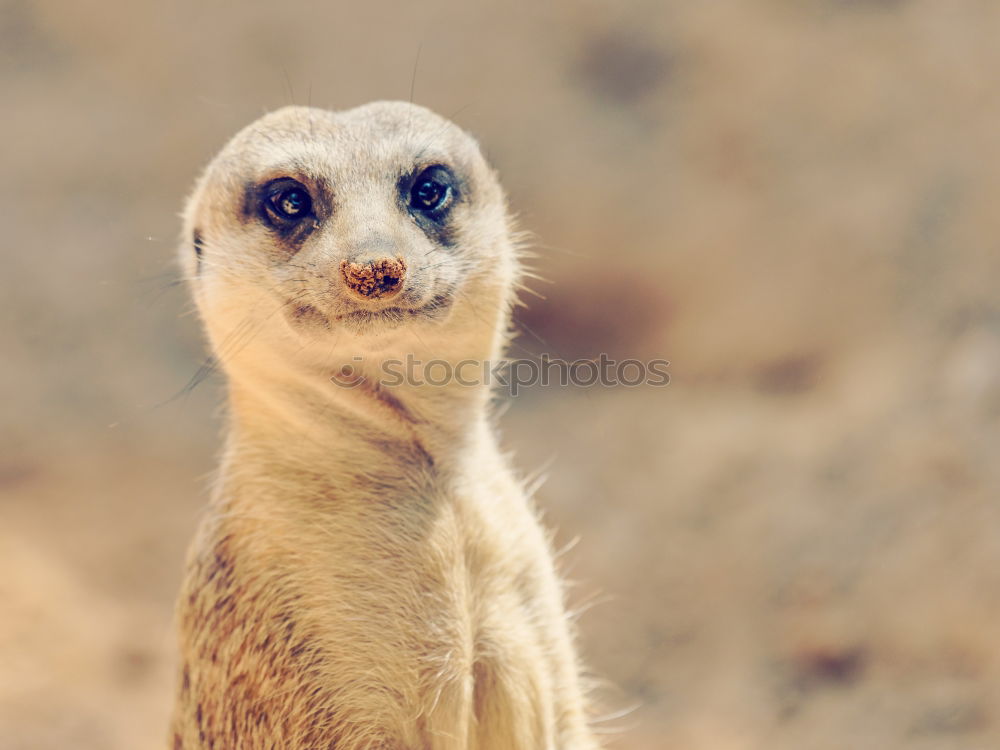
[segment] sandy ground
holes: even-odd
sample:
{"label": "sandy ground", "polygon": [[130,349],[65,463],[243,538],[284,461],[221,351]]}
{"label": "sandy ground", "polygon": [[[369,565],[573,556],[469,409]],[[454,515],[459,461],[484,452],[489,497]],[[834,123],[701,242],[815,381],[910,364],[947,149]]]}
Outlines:
{"label": "sandy ground", "polygon": [[261,112],[291,102],[343,108],[375,98],[415,98],[474,131],[499,169],[524,226],[536,233],[545,283],[522,316],[517,352],[670,359],[668,388],[531,389],[514,400],[501,425],[524,473],[548,467],[538,498],[561,546],[587,662],[598,679],[610,747],[639,750],[894,750],[989,750],[1000,739],[1000,303],[996,196],[1000,190],[999,6],[987,0],[774,0],[402,4],[182,2],[157,6],[111,0],[93,4],[4,0],[0,4],[0,129],[5,177],[0,186],[5,232],[0,324],[5,400],[0,461],[0,750],[163,748],[172,678],[171,611],[185,548],[205,499],[220,423],[221,382],[211,381],[173,400],[200,364],[202,343],[172,263],[178,209],[197,170],[231,133]]}

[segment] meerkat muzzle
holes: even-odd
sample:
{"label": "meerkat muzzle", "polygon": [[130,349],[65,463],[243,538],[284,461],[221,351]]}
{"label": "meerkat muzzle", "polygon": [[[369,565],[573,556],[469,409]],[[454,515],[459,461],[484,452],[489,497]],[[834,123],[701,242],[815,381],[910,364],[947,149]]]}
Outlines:
{"label": "meerkat muzzle", "polygon": [[401,258],[382,258],[371,262],[357,263],[345,260],[340,265],[341,272],[347,287],[352,293],[360,298],[368,300],[391,298],[398,294],[402,289],[406,271],[406,262]]}

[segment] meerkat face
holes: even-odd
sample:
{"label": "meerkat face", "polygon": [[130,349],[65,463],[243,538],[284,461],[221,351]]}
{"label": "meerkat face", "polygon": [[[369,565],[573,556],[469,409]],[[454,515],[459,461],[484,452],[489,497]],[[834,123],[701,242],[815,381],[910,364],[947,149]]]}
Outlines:
{"label": "meerkat face", "polygon": [[453,124],[423,108],[405,103],[375,103],[340,113],[296,106],[268,114],[239,133],[210,164],[190,200],[185,214],[186,240],[181,249],[182,262],[218,355],[224,360],[239,340],[253,338],[284,353],[305,348],[379,346],[411,336],[457,341],[479,328],[479,336],[492,336],[499,323],[495,313],[505,309],[515,267],[504,195],[474,140]]}

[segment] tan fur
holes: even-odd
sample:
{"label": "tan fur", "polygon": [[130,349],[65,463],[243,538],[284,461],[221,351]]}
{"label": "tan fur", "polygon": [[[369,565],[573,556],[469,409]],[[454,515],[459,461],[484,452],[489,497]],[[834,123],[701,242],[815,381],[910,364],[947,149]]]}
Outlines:
{"label": "tan fur", "polygon": [[[228,376],[230,423],[224,458],[209,510],[192,547],[178,609],[181,663],[172,736],[173,748],[389,749],[586,750],[597,746],[588,727],[579,671],[549,546],[523,490],[500,454],[489,422],[487,386],[376,388],[372,377],[382,359],[496,360],[504,346],[518,264],[505,197],[474,141],[453,124],[420,107],[401,103],[377,103],[340,113],[297,107],[269,114],[239,133],[207,168],[188,203],[181,258],[215,353]],[[464,180],[449,237],[436,241],[397,202],[399,177],[421,164],[451,164]],[[373,257],[394,257],[407,270],[403,298],[424,311],[370,324],[352,313],[360,303],[345,293],[342,264]],[[329,211],[320,205],[307,238],[294,248],[279,239],[248,203],[251,185],[290,176],[331,197]],[[345,388],[330,381],[353,367]]]}

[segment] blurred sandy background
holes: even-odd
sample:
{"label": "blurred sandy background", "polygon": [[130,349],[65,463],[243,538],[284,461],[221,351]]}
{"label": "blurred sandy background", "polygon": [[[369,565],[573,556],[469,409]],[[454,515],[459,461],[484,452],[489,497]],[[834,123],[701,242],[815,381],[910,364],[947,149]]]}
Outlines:
{"label": "blurred sandy background", "polygon": [[564,356],[667,357],[674,381],[665,389],[532,390],[516,399],[504,420],[504,440],[526,473],[550,464],[539,499],[561,545],[581,539],[565,556],[585,652],[607,710],[635,709],[606,723],[612,747],[640,750],[987,749],[1000,747],[1000,233],[1000,5],[990,0],[759,0],[498,3],[196,2],[160,3],[1,0],[0,5],[0,203],[4,240],[0,334],[4,400],[0,474],[0,750],[163,748],[172,685],[171,604],[217,448],[221,383],[216,379],[171,402],[200,364],[203,348],[183,287],[171,285],[178,210],[197,171],[235,130],[268,109],[292,102],[342,108],[378,98],[410,98],[453,118],[479,136],[544,254],[538,265],[551,280],[524,315],[523,349]]}

